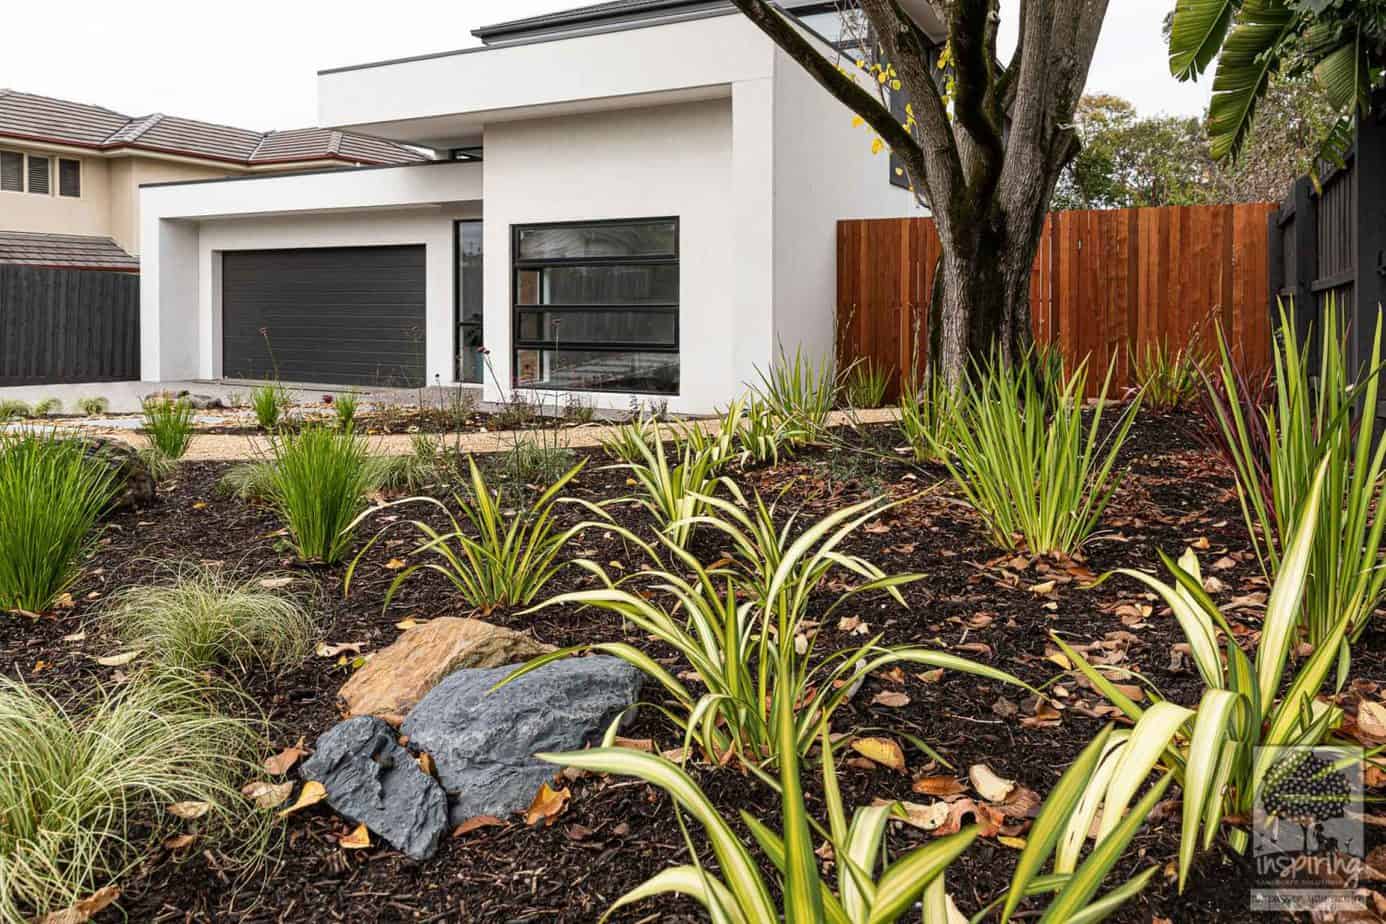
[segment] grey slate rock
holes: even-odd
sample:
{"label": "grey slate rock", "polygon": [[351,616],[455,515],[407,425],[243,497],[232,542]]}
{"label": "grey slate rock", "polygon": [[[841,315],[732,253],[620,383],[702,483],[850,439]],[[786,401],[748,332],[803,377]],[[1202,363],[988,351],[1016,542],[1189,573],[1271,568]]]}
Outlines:
{"label": "grey slate rock", "polygon": [[326,790],[328,804],[342,816],[355,823],[364,825],[415,861],[431,858],[448,823],[446,794],[436,781],[420,769],[413,755],[397,743],[395,731],[382,720],[364,715],[341,722],[318,738],[314,755],[301,765],[302,777],[322,783]]}
{"label": "grey slate rock", "polygon": [[528,808],[540,786],[553,778],[560,768],[533,758],[535,753],[574,750],[599,740],[613,719],[638,700],[643,674],[625,662],[610,656],[593,656],[555,661],[488,694],[489,689],[520,665],[455,671],[429,692],[408,715],[401,728],[411,747],[432,755],[439,780],[452,800],[451,819],[454,825],[476,816],[490,815],[502,818]]}

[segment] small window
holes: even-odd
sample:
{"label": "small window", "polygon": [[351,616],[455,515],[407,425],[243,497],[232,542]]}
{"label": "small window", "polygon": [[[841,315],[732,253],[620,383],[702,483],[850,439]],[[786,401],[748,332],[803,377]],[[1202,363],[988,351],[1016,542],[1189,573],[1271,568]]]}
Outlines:
{"label": "small window", "polygon": [[28,155],[28,192],[35,194],[47,195],[51,194],[51,163],[50,158]]}
{"label": "small window", "polygon": [[59,196],[76,198],[81,196],[81,161],[73,159],[58,159],[58,170]]}
{"label": "small window", "polygon": [[24,158],[21,153],[10,151],[0,151],[0,191],[17,192],[22,192],[24,187],[23,178],[23,166]]}

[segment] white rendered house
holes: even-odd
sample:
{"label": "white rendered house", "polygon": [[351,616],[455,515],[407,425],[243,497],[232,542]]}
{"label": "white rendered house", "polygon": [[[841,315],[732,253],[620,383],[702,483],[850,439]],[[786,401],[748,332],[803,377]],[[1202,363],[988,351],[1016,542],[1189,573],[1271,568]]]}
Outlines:
{"label": "white rendered house", "polygon": [[[142,187],[142,378],[147,380],[280,378],[289,382],[374,386],[477,382],[491,401],[516,388],[585,393],[597,407],[626,408],[634,397],[666,401],[673,412],[707,413],[736,395],[785,348],[823,356],[832,349],[838,219],[919,215],[915,197],[894,178],[886,154],[872,155],[871,133],[727,3],[683,0],[628,0],[479,30],[483,47],[320,72],[319,122],[435,151],[436,162]],[[830,33],[838,17],[833,4],[789,4],[810,28]]]}

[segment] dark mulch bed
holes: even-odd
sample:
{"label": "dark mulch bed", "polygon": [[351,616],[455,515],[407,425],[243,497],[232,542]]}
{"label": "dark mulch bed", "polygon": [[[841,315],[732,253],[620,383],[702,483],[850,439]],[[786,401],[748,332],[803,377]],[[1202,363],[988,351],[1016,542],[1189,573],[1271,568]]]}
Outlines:
{"label": "dark mulch bed", "polygon": [[[1171,656],[1178,626],[1139,588],[1131,579],[1114,579],[1092,589],[1079,586],[1092,574],[1120,567],[1156,568],[1159,548],[1175,554],[1191,543],[1224,589],[1214,594],[1225,606],[1265,588],[1247,544],[1233,489],[1221,462],[1203,452],[1180,419],[1145,414],[1123,453],[1132,471],[1083,561],[1062,564],[999,554],[935,468],[918,469],[858,448],[814,452],[737,479],[768,496],[788,488],[781,506],[815,518],[856,499],[923,494],[860,531],[848,547],[890,571],[921,571],[926,579],[905,588],[905,610],[869,598],[843,609],[822,627],[819,644],[826,652],[861,640],[838,625],[836,616],[856,616],[889,644],[928,644],[1007,669],[1036,686],[1058,675],[1047,633],[1058,632],[1074,643],[1105,642],[1173,699],[1192,703],[1201,689],[1195,670]],[[667,797],[639,782],[587,778],[572,782],[573,802],[551,827],[484,828],[446,842],[436,859],[417,865],[388,850],[345,852],[335,844],[348,827],[321,805],[291,820],[279,865],[249,888],[234,891],[205,855],[175,865],[156,852],[140,875],[125,883],[124,912],[138,921],[593,921],[619,895],[687,855]],[[110,681],[116,671],[92,660],[116,649],[84,620],[118,587],[147,580],[165,559],[215,560],[244,573],[294,572],[320,614],[323,640],[377,650],[397,638],[399,621],[464,613],[446,581],[425,571],[406,585],[388,612],[381,611],[389,559],[409,552],[404,534],[371,550],[348,597],[340,592],[343,570],[295,567],[271,512],[214,493],[223,464],[189,464],[151,510],[121,514],[111,524],[73,593],[74,605],[52,620],[0,619],[0,671],[59,689],[79,690]],[[897,678],[872,677],[835,725],[920,735],[960,771],[981,762],[1043,795],[1105,720],[1092,714],[1101,701],[1071,678],[1064,680],[1066,710],[1045,720],[1024,693],[950,673],[937,680],[907,670]],[[1166,816],[1144,829],[1118,869],[1124,877],[1155,863],[1167,870],[1118,916],[1120,921],[1248,921],[1248,873],[1242,860],[1206,855],[1182,898],[1171,884],[1179,820]],[[321,734],[340,717],[335,695],[351,668],[314,656],[296,670],[236,678],[270,714],[278,747]],[[1017,851],[994,840],[979,839],[950,876],[949,889],[969,913],[1005,889]],[[532,615],[492,613],[492,621],[531,629],[540,640],[560,646],[625,637],[617,621],[601,613],[554,607]],[[843,792],[858,805],[889,797],[929,801],[911,793],[912,777],[945,771],[910,747],[908,774],[843,765]],[[729,817],[744,808],[774,823],[773,801],[759,784],[729,768],[694,773]],[[595,529],[576,541],[576,551],[599,562],[634,568],[638,557],[612,534]],[[574,494],[596,500],[624,494],[625,476],[594,458],[574,484]],[[690,903],[669,900],[641,905],[619,920],[698,921]],[[1380,630],[1366,636],[1353,666],[1355,678],[1384,679]],[[649,711],[628,734],[674,748],[679,734]],[[1233,618],[1254,631],[1261,612],[1254,604],[1233,608]],[[557,578],[553,591],[577,587],[590,579],[574,568]],[[858,440],[889,450],[893,434],[878,427]],[[904,692],[909,704],[892,708],[872,701],[882,691]],[[892,834],[897,849],[928,836],[911,828]],[[618,520],[643,529],[636,512],[614,508]],[[709,559],[720,550],[705,536],[698,551]],[[87,625],[85,639],[63,642]]]}

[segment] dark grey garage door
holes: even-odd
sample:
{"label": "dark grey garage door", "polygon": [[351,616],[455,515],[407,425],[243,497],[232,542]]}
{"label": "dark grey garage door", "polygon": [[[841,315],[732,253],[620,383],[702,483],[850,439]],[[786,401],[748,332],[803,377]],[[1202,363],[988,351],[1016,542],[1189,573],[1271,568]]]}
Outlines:
{"label": "dark grey garage door", "polygon": [[225,378],[268,379],[276,376],[287,382],[361,385],[370,387],[421,386],[424,378],[425,288],[425,248],[421,246],[376,247],[226,252],[222,263],[223,373]]}

